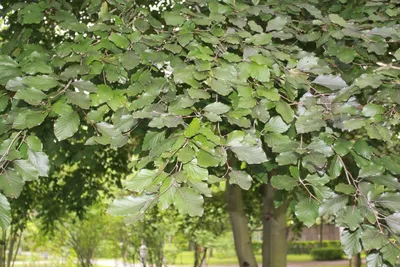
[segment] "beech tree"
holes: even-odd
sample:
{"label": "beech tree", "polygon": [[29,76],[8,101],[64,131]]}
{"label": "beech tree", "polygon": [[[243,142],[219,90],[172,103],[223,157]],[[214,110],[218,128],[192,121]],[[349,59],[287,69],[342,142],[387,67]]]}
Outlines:
{"label": "beech tree", "polygon": [[[132,169],[133,177],[124,187],[133,193],[115,200],[108,210],[109,214],[125,216],[126,222],[134,222],[142,217],[146,210],[155,205],[164,210],[173,204],[180,213],[198,216],[203,214],[203,196],[212,197],[209,184],[226,180],[234,233],[235,225],[247,227],[247,219],[234,209],[241,206],[241,190],[247,190],[255,183],[265,183],[264,211],[277,221],[289,203],[294,203],[296,217],[307,226],[313,225],[318,216],[333,216],[337,225],[345,228],[341,237],[342,247],[349,258],[363,250],[367,251],[367,266],[393,266],[399,253],[397,246],[400,232],[400,185],[396,176],[400,175],[399,139],[399,37],[399,8],[395,1],[302,1],[188,0],[156,15],[134,2],[118,0],[95,0],[82,2],[78,10],[66,0],[40,0],[31,3],[19,2],[3,7],[3,13],[11,18],[13,38],[3,44],[0,59],[0,139],[0,190],[0,220],[2,228],[9,224],[9,206],[7,198],[18,197],[25,183],[48,174],[48,157],[42,147],[42,140],[33,133],[50,121],[54,126],[43,138],[57,142],[73,142],[75,133],[80,129],[88,133],[87,145],[101,144],[117,149],[126,145],[137,131],[146,131],[139,150],[128,167]],[[240,266],[257,266],[253,255],[245,253],[239,257]],[[243,243],[236,242],[238,251],[249,245],[249,236],[236,235]],[[266,243],[275,237],[264,233],[264,248],[268,249]],[[61,37],[48,40],[45,33],[57,34]],[[265,258],[264,266],[270,266],[269,259]],[[271,223],[266,222],[263,229],[269,229]],[[285,266],[284,260],[273,266]]]}

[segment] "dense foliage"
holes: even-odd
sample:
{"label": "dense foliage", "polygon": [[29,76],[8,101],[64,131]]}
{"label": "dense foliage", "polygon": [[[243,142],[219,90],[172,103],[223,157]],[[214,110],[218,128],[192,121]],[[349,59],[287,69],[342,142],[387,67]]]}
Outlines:
{"label": "dense foliage", "polygon": [[[48,158],[41,142],[74,142],[75,134],[83,130],[88,137],[86,145],[107,145],[115,149],[125,146],[133,136],[140,139],[141,146],[132,154],[132,178],[124,187],[134,193],[116,200],[109,210],[110,214],[126,216],[127,223],[141,218],[148,208],[158,204],[162,210],[173,204],[182,214],[203,215],[203,196],[211,197],[210,185],[226,180],[247,190],[255,182],[268,182],[281,191],[277,205],[283,200],[292,200],[297,218],[308,226],[313,225],[318,216],[334,216],[336,224],[345,228],[341,238],[343,250],[350,257],[366,249],[368,266],[392,266],[399,252],[396,246],[400,232],[400,184],[395,176],[400,174],[400,161],[398,143],[400,90],[399,85],[399,9],[395,1],[277,1],[193,0],[174,5],[172,10],[154,13],[131,2],[119,0],[86,1],[78,7],[65,1],[40,0],[30,3],[21,2],[3,6],[3,14],[8,17],[13,38],[3,44],[0,59],[0,149],[1,227],[9,224],[9,205],[6,197],[18,197],[25,183],[49,174]],[[54,125],[54,132],[44,130],[48,122]]]}

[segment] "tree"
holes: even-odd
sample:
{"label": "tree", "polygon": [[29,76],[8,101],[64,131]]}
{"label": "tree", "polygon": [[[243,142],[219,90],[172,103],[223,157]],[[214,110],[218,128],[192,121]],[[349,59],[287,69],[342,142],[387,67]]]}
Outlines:
{"label": "tree", "polygon": [[[141,218],[145,211],[157,204],[163,210],[174,204],[179,212],[193,216],[202,215],[203,195],[210,195],[208,182],[227,178],[232,188],[248,189],[261,178],[276,190],[272,203],[293,201],[297,218],[308,226],[314,225],[316,217],[333,215],[337,225],[345,227],[341,239],[344,251],[350,258],[364,249],[368,252],[367,266],[393,265],[399,250],[395,246],[399,231],[399,183],[396,177],[400,172],[398,137],[399,113],[398,74],[399,46],[398,11],[394,2],[366,4],[362,1],[269,1],[199,0],[187,1],[155,16],[146,9],[121,1],[93,1],[79,6],[89,15],[84,22],[66,1],[41,1],[34,3],[19,3],[4,9],[15,17],[21,34],[1,47],[4,55],[0,57],[1,111],[1,188],[7,197],[17,197],[25,181],[47,175],[47,157],[31,130],[54,121],[54,133],[46,132],[47,139],[62,141],[70,138],[82,127],[90,136],[86,145],[100,144],[118,148],[124,146],[138,131],[145,134],[135,160],[130,164],[136,175],[124,186],[134,194],[116,200],[109,210],[111,214],[125,216],[130,223]],[[62,43],[44,40],[42,45],[28,42],[55,25],[69,33]],[[8,200],[2,196],[2,227],[8,224]]]}

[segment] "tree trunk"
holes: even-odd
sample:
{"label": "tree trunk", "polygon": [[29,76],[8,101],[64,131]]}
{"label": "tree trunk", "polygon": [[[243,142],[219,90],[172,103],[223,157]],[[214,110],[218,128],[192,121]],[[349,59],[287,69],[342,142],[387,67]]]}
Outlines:
{"label": "tree trunk", "polygon": [[320,229],[319,240],[320,238],[319,243],[319,247],[322,247],[323,245],[323,217],[320,217],[320,226],[319,231]]}
{"label": "tree trunk", "polygon": [[275,189],[269,184],[263,185],[264,200],[263,211],[263,242],[262,247],[263,267],[287,267],[287,261],[286,256],[287,250],[287,228],[286,213],[288,205],[287,201],[277,208],[274,205],[274,199]]}
{"label": "tree trunk", "polygon": [[352,260],[351,258],[350,260],[349,267],[361,267],[361,256],[359,252],[357,255],[353,256]]}
{"label": "tree trunk", "polygon": [[248,219],[245,213],[243,200],[241,188],[236,185],[231,185],[227,182],[226,191],[227,203],[228,211],[230,218],[234,240],[236,253],[237,255],[240,267],[258,267],[255,257],[251,241],[251,237],[249,232],[248,223]]}

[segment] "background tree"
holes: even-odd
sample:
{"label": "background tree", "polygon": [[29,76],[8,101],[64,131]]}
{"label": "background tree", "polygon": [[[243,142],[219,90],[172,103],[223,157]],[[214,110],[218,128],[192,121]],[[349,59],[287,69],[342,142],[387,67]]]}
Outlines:
{"label": "background tree", "polygon": [[[86,140],[87,145],[99,144],[119,148],[127,144],[131,136],[145,135],[130,166],[135,176],[124,186],[134,194],[117,199],[108,211],[112,214],[125,216],[130,223],[143,217],[143,212],[157,204],[164,210],[173,203],[180,212],[194,216],[203,214],[203,195],[210,195],[209,182],[222,179],[230,181],[228,188],[249,189],[257,176],[262,176],[275,194],[265,194],[272,221],[280,221],[279,209],[293,201],[296,217],[307,226],[313,225],[317,217],[333,215],[337,225],[345,227],[342,236],[343,249],[350,258],[364,249],[368,252],[367,262],[369,266],[393,265],[398,251],[396,244],[399,217],[398,148],[399,103],[398,86],[399,67],[394,62],[399,59],[398,9],[392,1],[375,5],[357,1],[309,1],[223,1],[205,0],[187,1],[157,15],[133,4],[117,1],[95,1],[79,6],[88,12],[90,24],[82,23],[66,1],[42,1],[35,3],[19,3],[5,9],[6,14],[16,14],[15,24],[19,24],[21,34],[2,46],[3,55],[0,59],[2,107],[0,124],[2,144],[0,148],[1,181],[14,181],[0,186],[7,197],[17,197],[25,181],[47,175],[47,157],[32,134],[34,128],[54,122],[54,133],[48,132],[49,139],[61,141],[71,138],[81,128],[85,128],[91,137]],[[42,31],[55,25],[70,33],[64,41],[31,45],[29,31]],[[8,225],[7,198],[1,197],[3,214],[0,218],[3,226]],[[241,266],[256,266],[250,255],[250,261],[240,259]],[[49,22],[44,23],[44,14],[48,14]],[[275,266],[283,266],[281,259]]]}

